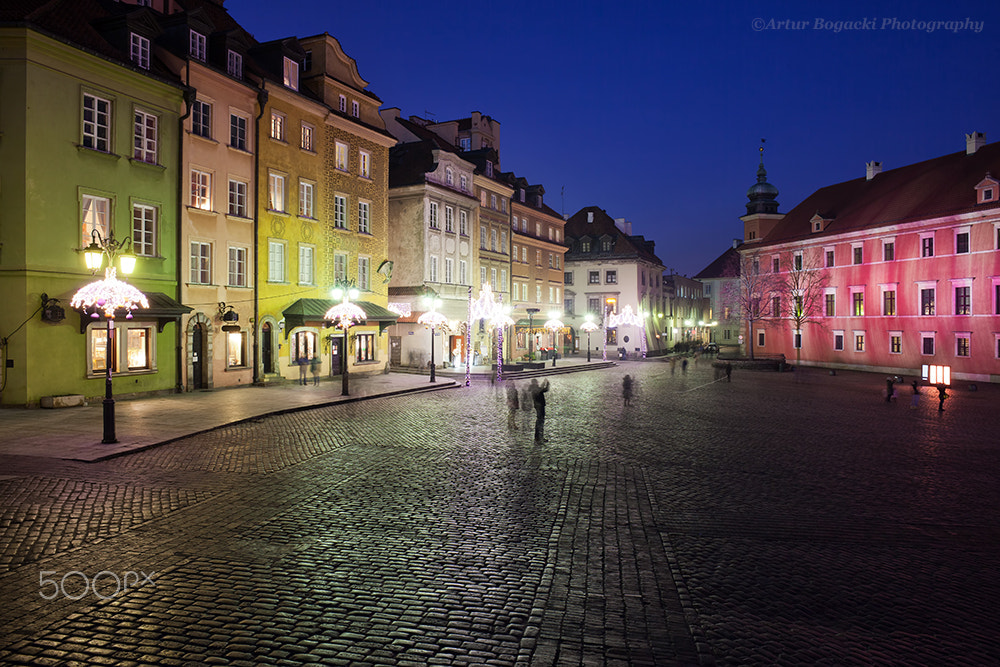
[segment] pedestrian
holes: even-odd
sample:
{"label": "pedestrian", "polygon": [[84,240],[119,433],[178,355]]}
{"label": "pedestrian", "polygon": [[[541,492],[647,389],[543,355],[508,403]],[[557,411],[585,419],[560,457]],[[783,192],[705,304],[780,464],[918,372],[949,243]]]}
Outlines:
{"label": "pedestrian", "polygon": [[727,382],[731,382],[732,367],[731,363],[727,361],[725,365],[725,373],[727,381]]}
{"label": "pedestrian", "polygon": [[517,430],[516,420],[516,416],[519,406],[518,390],[514,381],[508,381],[506,391],[508,414],[508,430]]}
{"label": "pedestrian", "polygon": [[682,366],[682,373],[685,374],[687,373],[688,361],[686,357],[682,359],[681,368]]}
{"label": "pedestrian", "polygon": [[938,392],[939,407],[937,411],[944,411],[944,401],[948,398],[948,394],[946,392],[946,386],[942,382],[936,385]]}
{"label": "pedestrian", "polygon": [[307,372],[309,363],[308,358],[304,356],[300,356],[297,360],[297,363],[299,367],[299,385],[307,385]]}
{"label": "pedestrian", "polygon": [[549,381],[546,379],[540,386],[537,379],[532,379],[529,387],[536,416],[534,439],[536,444],[541,444],[548,441],[544,437],[544,431],[545,411],[546,403],[545,394],[550,388]]}
{"label": "pedestrian", "polygon": [[676,366],[676,361],[677,361],[676,357],[671,356],[670,361],[670,373],[672,376],[675,374]]}
{"label": "pedestrian", "polygon": [[630,375],[625,375],[622,382],[623,400],[625,406],[629,406],[633,393],[633,380]]}
{"label": "pedestrian", "polygon": [[310,368],[313,378],[313,382],[314,386],[318,386],[319,382],[319,377],[321,361],[318,355],[312,357],[310,364]]}
{"label": "pedestrian", "polygon": [[911,384],[913,390],[913,394],[911,398],[911,402],[910,406],[912,410],[918,407],[920,394],[918,383],[915,379]]}
{"label": "pedestrian", "polygon": [[894,396],[894,380],[891,376],[886,378],[886,396],[885,401],[890,402]]}

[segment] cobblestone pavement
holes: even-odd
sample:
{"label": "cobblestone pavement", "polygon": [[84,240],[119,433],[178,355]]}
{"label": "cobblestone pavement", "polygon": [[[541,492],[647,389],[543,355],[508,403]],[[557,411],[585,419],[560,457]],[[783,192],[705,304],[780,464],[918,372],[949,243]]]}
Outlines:
{"label": "cobblestone pavement", "polygon": [[[0,664],[542,665],[1000,665],[1000,582],[999,387],[955,388],[942,413],[928,389],[912,409],[907,386],[896,403],[882,400],[882,377],[843,373],[734,373],[732,383],[718,382],[705,362],[672,375],[667,364],[648,362],[552,378],[546,444],[533,445],[528,413],[519,414],[520,430],[508,432],[502,389],[483,383],[468,388],[361,402],[259,419],[96,464],[6,457],[0,488]],[[633,406],[621,405],[621,378],[628,372],[638,379]]]}

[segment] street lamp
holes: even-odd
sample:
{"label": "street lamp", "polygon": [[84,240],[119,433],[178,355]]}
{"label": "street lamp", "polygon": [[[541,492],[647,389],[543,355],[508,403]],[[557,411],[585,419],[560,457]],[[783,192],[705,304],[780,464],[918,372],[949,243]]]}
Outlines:
{"label": "street lamp", "polygon": [[130,274],[134,269],[137,258],[130,252],[126,252],[126,248],[131,249],[131,236],[119,242],[114,239],[113,231],[105,240],[95,228],[92,232],[92,242],[85,252],[86,266],[95,274],[100,268],[106,255],[108,260],[104,279],[88,284],[75,293],[71,301],[72,308],[86,310],[92,308],[91,318],[96,319],[100,317],[98,313],[102,310],[107,322],[107,340],[105,352],[106,379],[103,406],[103,444],[117,443],[115,423],[115,404],[112,388],[114,321],[116,310],[126,311],[126,319],[132,319],[132,311],[141,306],[148,309],[149,303],[144,294],[136,288],[116,278],[115,260],[117,259],[123,274]]}
{"label": "street lamp", "polygon": [[556,333],[564,327],[564,324],[557,318],[562,314],[558,311],[554,310],[549,312],[549,319],[544,326],[552,333],[552,346],[553,350],[552,355],[552,366],[555,367],[557,354],[556,343]]}
{"label": "street lamp", "polygon": [[538,313],[541,309],[529,307],[530,308],[525,308],[529,318],[528,343],[528,357],[529,361],[533,361],[532,342],[533,344],[533,327],[532,323],[534,314]]}
{"label": "street lamp", "polygon": [[588,312],[585,317],[585,322],[581,325],[581,329],[587,333],[587,362],[591,362],[591,333],[599,328],[594,322],[594,315]]}
{"label": "street lamp", "polygon": [[510,325],[514,324],[514,320],[510,317],[511,306],[498,303],[490,323],[497,328],[497,366],[496,381],[500,383],[503,379],[503,333],[505,328]]}
{"label": "street lamp", "polygon": [[329,309],[325,315],[325,320],[334,322],[335,326],[341,327],[344,332],[344,344],[341,352],[342,362],[342,396],[349,396],[348,362],[349,346],[349,328],[356,321],[364,321],[367,316],[363,309],[356,304],[351,302],[350,299],[357,299],[359,295],[358,290],[351,288],[349,289],[338,287],[331,290],[331,296],[335,299],[342,299],[341,303],[336,304]]}
{"label": "street lamp", "polygon": [[430,383],[436,382],[435,367],[435,347],[434,340],[436,327],[445,327],[448,321],[445,315],[435,310],[442,305],[441,299],[429,295],[422,298],[423,302],[430,310],[422,314],[418,319],[418,324],[423,324],[430,327],[431,340],[430,369]]}

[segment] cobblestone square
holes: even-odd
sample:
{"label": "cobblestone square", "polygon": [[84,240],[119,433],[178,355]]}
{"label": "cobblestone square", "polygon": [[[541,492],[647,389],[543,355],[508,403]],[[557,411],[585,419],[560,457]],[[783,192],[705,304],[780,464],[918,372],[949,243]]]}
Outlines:
{"label": "cobblestone square", "polygon": [[[253,420],[106,461],[89,463],[6,456],[0,486],[0,659],[3,664],[226,665],[816,665],[1000,665],[1000,488],[997,483],[1000,388],[955,385],[942,413],[928,388],[911,408],[908,384],[895,402],[883,401],[884,377],[808,369],[791,373],[736,372],[727,384],[704,359],[683,372],[659,361],[627,362],[611,369],[551,376],[545,444],[533,444],[530,412],[518,414],[518,430],[508,431],[504,389],[479,379],[467,388],[369,400]],[[624,407],[620,390],[626,372],[638,380],[632,405]]]}

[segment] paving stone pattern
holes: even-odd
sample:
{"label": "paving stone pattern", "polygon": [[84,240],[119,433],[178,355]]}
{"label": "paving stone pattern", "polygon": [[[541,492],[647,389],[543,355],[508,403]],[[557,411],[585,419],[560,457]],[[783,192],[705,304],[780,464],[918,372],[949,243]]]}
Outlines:
{"label": "paving stone pattern", "polygon": [[[880,376],[820,373],[734,373],[732,383],[718,382],[705,362],[671,373],[667,364],[648,362],[552,378],[545,445],[531,443],[531,414],[519,414],[519,431],[507,431],[503,390],[483,382],[464,389],[367,401],[256,420],[92,465],[10,457],[0,489],[0,663],[40,665],[301,665],[977,665],[1000,664],[1000,487],[997,483],[1000,389],[983,385],[976,393],[956,387],[944,413],[928,393],[914,410],[906,397],[886,405]],[[621,379],[628,372],[638,379],[633,406],[622,406]],[[62,582],[53,600],[44,600],[42,578]]]}

